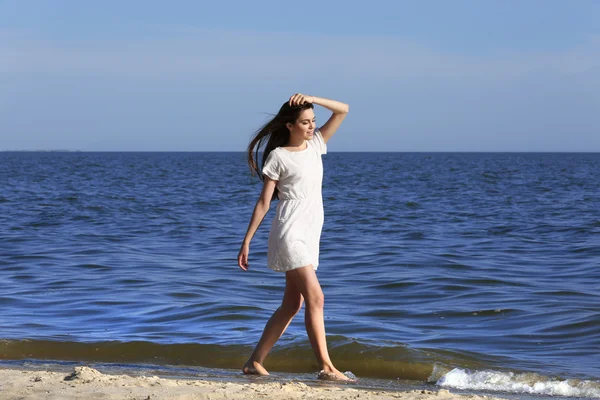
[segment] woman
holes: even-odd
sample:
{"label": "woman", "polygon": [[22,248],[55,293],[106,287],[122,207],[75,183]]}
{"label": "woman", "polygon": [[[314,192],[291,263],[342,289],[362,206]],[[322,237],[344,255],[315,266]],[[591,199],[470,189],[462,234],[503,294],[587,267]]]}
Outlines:
{"label": "woman", "polygon": [[[245,374],[269,375],[263,364],[268,353],[306,301],[305,322],[307,333],[321,370],[318,377],[322,379],[341,380],[351,380],[333,366],[328,354],[323,317],[324,296],[316,274],[319,258],[319,242],[324,219],[321,189],[323,172],[321,156],[327,152],[326,144],[338,128],[348,113],[349,105],[336,101],[297,93],[284,103],[275,117],[256,132],[248,148],[248,161],[253,172],[256,171],[264,183],[238,256],[238,265],[244,271],[248,270],[249,243],[270,207],[271,201],[276,198],[280,199],[271,227],[268,243],[268,267],[275,271],[286,272],[286,286],[282,303],[269,320],[255,349],[243,368]],[[319,130],[316,126],[313,103],[331,110],[333,114]],[[255,151],[257,161],[259,149],[265,144],[262,169],[260,171],[253,156]]]}

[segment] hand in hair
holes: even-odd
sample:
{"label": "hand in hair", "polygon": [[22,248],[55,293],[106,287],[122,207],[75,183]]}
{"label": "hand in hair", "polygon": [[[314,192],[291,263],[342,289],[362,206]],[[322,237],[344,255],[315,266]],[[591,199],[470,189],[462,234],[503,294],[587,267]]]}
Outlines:
{"label": "hand in hair", "polygon": [[292,106],[296,106],[301,105],[305,103],[313,103],[314,101],[314,97],[312,96],[304,95],[300,93],[295,93],[297,94],[292,95],[289,100],[289,105]]}

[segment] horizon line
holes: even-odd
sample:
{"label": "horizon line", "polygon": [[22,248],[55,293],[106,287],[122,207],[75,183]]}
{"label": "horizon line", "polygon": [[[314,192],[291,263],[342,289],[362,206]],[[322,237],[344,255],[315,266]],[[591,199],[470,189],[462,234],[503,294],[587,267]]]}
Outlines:
{"label": "horizon line", "polygon": [[[345,150],[343,151],[328,151],[327,154],[334,153],[523,153],[542,154],[546,153],[559,154],[599,154],[600,150],[596,151],[582,150],[557,151],[549,150],[458,150],[413,150],[385,151],[381,150],[363,151]],[[0,150],[0,153],[247,153],[247,150],[156,150]]]}

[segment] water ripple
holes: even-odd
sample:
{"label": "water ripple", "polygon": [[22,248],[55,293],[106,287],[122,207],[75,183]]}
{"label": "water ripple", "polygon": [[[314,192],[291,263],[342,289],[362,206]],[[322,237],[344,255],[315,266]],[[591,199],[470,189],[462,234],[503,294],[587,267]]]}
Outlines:
{"label": "water ripple", "polygon": [[[338,357],[350,363],[368,353],[373,367],[360,372],[382,376],[406,376],[404,357],[414,363],[414,375],[423,378],[437,361],[468,368],[480,365],[598,380],[599,364],[590,358],[600,346],[600,268],[600,217],[600,156],[593,154],[495,154],[331,153],[324,157],[325,224],[322,236],[319,277],[326,296],[326,326]],[[133,345],[124,349],[141,355],[147,349],[168,360],[171,344],[197,343],[213,355],[219,345],[230,355],[227,366],[237,365],[241,354],[257,341],[268,318],[279,305],[285,284],[283,276],[265,269],[268,223],[263,223],[251,244],[250,273],[237,269],[235,258],[261,187],[258,180],[250,177],[243,153],[0,153],[0,305],[4,305],[0,325],[5,339],[54,340],[66,355],[81,343],[122,341]],[[298,358],[310,356],[301,316],[296,318],[282,339],[282,353],[276,353],[273,363],[289,369],[287,357],[299,348]],[[184,347],[175,358],[194,362]],[[120,357],[103,343],[106,359]],[[79,354],[94,353],[84,346]],[[274,205],[264,221],[273,218]]]}

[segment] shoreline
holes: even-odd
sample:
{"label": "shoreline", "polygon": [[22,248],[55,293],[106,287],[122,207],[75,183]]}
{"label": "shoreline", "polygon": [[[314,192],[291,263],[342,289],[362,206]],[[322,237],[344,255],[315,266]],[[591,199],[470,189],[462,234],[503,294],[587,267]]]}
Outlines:
{"label": "shoreline", "polygon": [[227,377],[201,378],[161,377],[154,375],[141,375],[126,373],[104,373],[87,366],[77,366],[69,368],[52,368],[28,369],[20,367],[0,367],[0,396],[3,400],[14,399],[26,399],[30,400],[45,399],[67,400],[84,399],[116,400],[169,399],[177,400],[232,399],[260,399],[267,398],[276,400],[291,399],[301,399],[348,400],[352,399],[379,400],[397,399],[406,400],[431,400],[435,399],[454,400],[488,400],[500,398],[469,394],[454,394],[445,389],[410,389],[406,390],[366,389],[354,384],[344,384],[332,382],[315,381],[315,385],[292,379],[280,380],[262,380],[258,377],[247,377],[247,383],[240,378]]}

